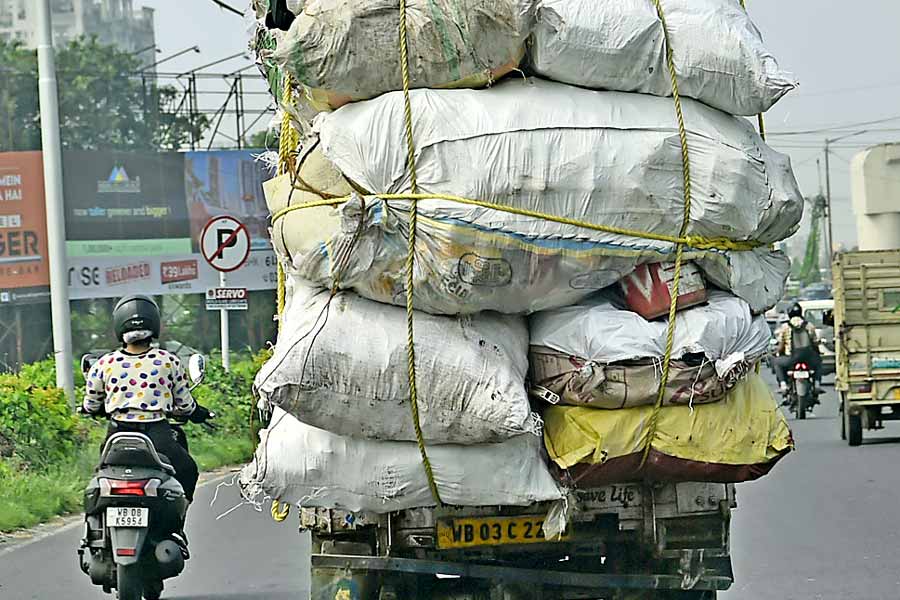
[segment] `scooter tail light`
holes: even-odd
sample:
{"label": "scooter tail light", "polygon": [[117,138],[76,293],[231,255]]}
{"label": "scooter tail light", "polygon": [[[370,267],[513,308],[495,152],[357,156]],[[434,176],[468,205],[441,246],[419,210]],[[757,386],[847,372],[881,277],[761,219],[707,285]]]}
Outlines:
{"label": "scooter tail light", "polygon": [[159,479],[129,480],[120,480],[104,478],[100,480],[101,496],[107,497],[112,496],[148,496],[153,497],[157,496],[158,488],[161,482]]}
{"label": "scooter tail light", "polygon": [[136,549],[132,548],[119,548],[115,551],[117,556],[124,556],[131,557],[136,555]]}

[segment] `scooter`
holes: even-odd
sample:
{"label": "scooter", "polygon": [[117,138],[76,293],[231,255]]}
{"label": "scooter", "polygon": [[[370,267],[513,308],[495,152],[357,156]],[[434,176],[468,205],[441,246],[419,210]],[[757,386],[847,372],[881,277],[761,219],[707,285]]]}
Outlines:
{"label": "scooter", "polygon": [[[179,576],[190,556],[187,537],[182,531],[189,503],[182,486],[174,477],[175,471],[165,456],[158,453],[150,439],[142,433],[122,432],[111,436],[104,446],[96,472],[84,492],[85,522],[84,535],[78,553],[81,570],[108,594],[115,588],[118,600],[158,600],[163,593],[164,580]],[[200,354],[189,359],[188,373],[194,389],[202,380],[205,370],[205,360]],[[82,358],[81,369],[87,373],[97,357],[89,355]],[[180,421],[172,424],[181,441],[186,442]]]}
{"label": "scooter", "polygon": [[806,362],[798,362],[788,373],[788,395],[789,407],[798,419],[802,420],[806,419],[807,412],[812,410],[813,405],[818,403],[815,382],[815,373]]}

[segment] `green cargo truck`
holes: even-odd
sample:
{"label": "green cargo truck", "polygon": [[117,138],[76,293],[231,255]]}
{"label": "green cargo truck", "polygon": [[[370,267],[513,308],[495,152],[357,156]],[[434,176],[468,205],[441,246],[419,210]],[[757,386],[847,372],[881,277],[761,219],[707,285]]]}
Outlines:
{"label": "green cargo truck", "polygon": [[900,249],[883,251],[848,252],[837,255],[833,265],[835,307],[834,316],[836,347],[836,387],[842,399],[842,436],[852,447],[861,444],[864,430],[880,429],[886,420],[900,420]]}

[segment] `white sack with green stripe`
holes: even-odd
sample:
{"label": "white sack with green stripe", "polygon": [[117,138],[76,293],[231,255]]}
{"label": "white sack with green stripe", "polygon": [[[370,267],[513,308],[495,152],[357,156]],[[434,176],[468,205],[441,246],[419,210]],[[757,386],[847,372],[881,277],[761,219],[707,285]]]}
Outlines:
{"label": "white sack with green stripe", "polygon": [[[411,96],[418,187],[423,194],[450,194],[606,226],[678,237],[684,214],[682,152],[672,99],[618,92],[598,92],[538,79],[508,81],[487,90],[414,90]],[[414,279],[416,308],[438,314],[471,313],[483,310],[520,313],[568,305],[620,280],[642,262],[673,261],[674,243],[588,229],[513,213],[440,199],[420,201]],[[687,235],[758,243],[756,251],[690,250],[684,258],[695,260],[709,280],[745,299],[756,313],[780,300],[790,264],[785,256],[766,247],[795,233],[802,213],[802,199],[787,156],[775,152],[762,141],[749,122],[690,100],[683,100],[693,195]],[[382,201],[362,193],[319,227],[281,248],[300,275],[327,287],[336,282],[371,299],[403,305],[409,204],[401,200]],[[321,154],[359,190],[373,194],[409,193],[412,187],[404,131],[404,102],[397,92],[317,117]],[[290,201],[270,198],[270,209],[303,202],[300,194]]]}

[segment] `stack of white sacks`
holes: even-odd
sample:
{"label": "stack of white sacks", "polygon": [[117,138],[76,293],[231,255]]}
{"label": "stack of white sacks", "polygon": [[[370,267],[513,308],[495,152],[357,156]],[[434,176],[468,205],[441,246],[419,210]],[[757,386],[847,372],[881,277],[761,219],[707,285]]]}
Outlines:
{"label": "stack of white sacks", "polygon": [[[674,260],[673,243],[598,231],[453,201],[452,195],[639,232],[676,236],[681,228],[684,204],[682,158],[660,19],[651,0],[410,0],[408,10],[412,113],[418,190],[437,197],[420,202],[414,276],[416,365],[421,428],[443,502],[455,505],[522,505],[561,498],[563,491],[546,465],[539,400],[529,401],[529,388],[554,388],[557,402],[608,409],[655,403],[667,327],[666,320],[650,322],[622,307],[611,290],[640,264]],[[294,191],[275,180],[266,187],[271,211],[327,197],[352,196],[344,205],[291,211],[273,225],[273,242],[287,272],[287,300],[274,355],[256,377],[261,406],[274,412],[255,459],[241,474],[245,494],[309,506],[383,512],[433,504],[410,415],[405,299],[409,201],[376,198],[375,194],[410,193],[397,41],[398,15],[378,0],[312,0],[288,3],[297,16],[288,32],[268,32],[275,50],[258,49],[263,63],[276,62],[300,84],[300,115],[313,115],[314,139],[304,141]],[[688,235],[756,242],[753,250],[694,249],[685,251],[712,288],[707,304],[679,312],[672,358],[674,380],[687,383],[667,394],[665,405],[719,402],[763,354],[770,334],[760,313],[780,299],[790,262],[770,246],[795,232],[803,202],[787,158],[767,147],[744,116],[764,111],[795,86],[764,47],[758,32],[736,0],[664,0],[687,128],[693,194]],[[626,369],[634,384],[611,387],[616,371]]]}

